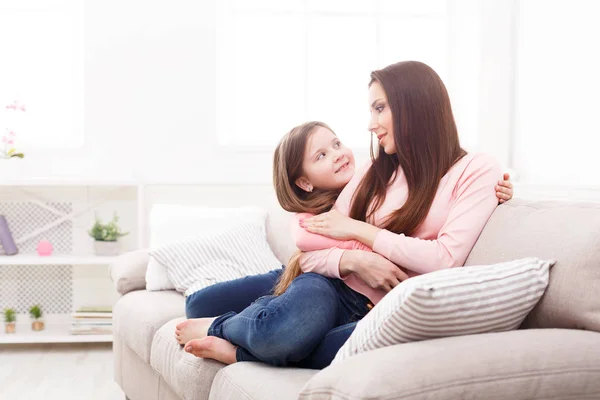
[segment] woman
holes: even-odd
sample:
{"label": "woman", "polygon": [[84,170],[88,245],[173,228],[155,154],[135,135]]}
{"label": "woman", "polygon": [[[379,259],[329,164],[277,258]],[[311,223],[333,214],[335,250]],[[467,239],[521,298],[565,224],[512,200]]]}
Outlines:
{"label": "woman", "polygon": [[335,204],[335,210],[304,220],[303,225],[308,231],[337,239],[355,239],[372,248],[376,253],[335,248],[305,253],[299,260],[304,274],[294,280],[287,291],[281,297],[261,299],[240,313],[227,313],[215,319],[205,319],[199,336],[210,336],[186,343],[186,350],[199,356],[213,358],[228,363],[246,360],[258,360],[278,365],[326,366],[353,330],[354,324],[339,323],[348,316],[339,310],[342,302],[356,300],[356,318],[360,320],[368,311],[369,302],[375,304],[402,280],[395,263],[411,275],[462,265],[497,203],[494,187],[500,173],[497,164],[485,156],[468,154],[461,149],[446,89],[436,73],[423,63],[405,61],[374,72],[368,89],[372,115],[370,129],[380,142],[378,155],[372,154],[372,164],[358,172],[341,193]]}

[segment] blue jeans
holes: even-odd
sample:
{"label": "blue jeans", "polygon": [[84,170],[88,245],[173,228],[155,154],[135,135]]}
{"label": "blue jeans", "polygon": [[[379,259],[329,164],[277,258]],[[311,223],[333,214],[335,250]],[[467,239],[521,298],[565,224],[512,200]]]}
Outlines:
{"label": "blue jeans", "polygon": [[186,313],[188,318],[211,317],[222,315],[212,324],[209,334],[223,338],[239,346],[237,354],[238,361],[261,361],[274,365],[285,365],[319,369],[328,366],[355,328],[356,322],[368,312],[367,298],[349,288],[340,280],[327,278],[313,273],[304,274],[297,278],[283,295],[278,297],[272,296],[272,289],[283,270],[275,270],[268,273],[216,284],[190,295],[186,300]]}

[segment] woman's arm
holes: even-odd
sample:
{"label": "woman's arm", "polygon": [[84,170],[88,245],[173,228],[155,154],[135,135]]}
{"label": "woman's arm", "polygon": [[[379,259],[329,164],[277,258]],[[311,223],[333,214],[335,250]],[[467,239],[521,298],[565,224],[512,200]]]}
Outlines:
{"label": "woman's arm", "polygon": [[454,204],[451,207],[446,220],[439,232],[436,240],[424,240],[382,230],[377,234],[373,246],[374,251],[384,256],[396,264],[420,274],[430,272],[441,269],[463,265],[467,257],[488,220],[498,203],[494,188],[500,171],[499,166],[491,161],[486,157],[477,157],[470,163],[457,184]]}
{"label": "woman's arm", "polygon": [[[315,234],[336,240],[359,241],[372,250],[375,239],[381,230],[381,229],[366,222],[355,220],[335,210],[330,211],[316,216],[307,213],[301,222],[301,226],[307,230],[307,235]],[[502,178],[494,188],[496,192],[497,202],[501,204],[511,199],[513,195],[512,185],[509,174],[505,173]],[[310,250],[315,250],[319,248],[313,248]]]}
{"label": "woman's arm", "polygon": [[356,240],[339,240],[306,231],[301,225],[303,219],[312,217],[314,214],[302,213],[294,216],[292,220],[292,224],[291,228],[292,232],[292,237],[295,238],[296,245],[302,252],[328,249],[335,247],[346,249],[372,251],[371,248]]}

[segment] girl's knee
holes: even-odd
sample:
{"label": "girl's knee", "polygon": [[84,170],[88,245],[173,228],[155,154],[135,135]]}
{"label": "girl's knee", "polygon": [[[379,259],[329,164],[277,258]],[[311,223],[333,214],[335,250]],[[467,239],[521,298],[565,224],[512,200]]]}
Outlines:
{"label": "girl's knee", "polygon": [[337,292],[335,288],[331,283],[330,278],[314,273],[305,273],[295,278],[291,285],[296,290],[300,290],[306,293],[306,296],[311,297],[315,302],[320,301],[332,301],[337,299]]}
{"label": "girl's knee", "polygon": [[201,289],[187,297],[185,303],[185,310],[187,318],[195,318],[214,317],[214,309],[209,305],[213,304],[205,293],[205,289]]}

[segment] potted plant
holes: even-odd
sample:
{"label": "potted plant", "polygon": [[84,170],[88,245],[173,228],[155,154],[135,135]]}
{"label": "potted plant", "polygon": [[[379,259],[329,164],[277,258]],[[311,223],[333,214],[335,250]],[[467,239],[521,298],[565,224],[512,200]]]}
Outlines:
{"label": "potted plant", "polygon": [[[2,136],[2,140],[3,146],[0,146],[0,159],[24,158],[24,154],[22,152],[18,152],[15,147],[16,135],[15,131],[11,128],[6,127],[6,134]],[[13,103],[5,106],[6,111],[12,109],[15,113],[19,111],[26,111],[25,105],[21,104],[16,100]],[[10,115],[7,115],[8,119],[14,119],[14,116]]]}
{"label": "potted plant", "polygon": [[14,309],[10,308],[5,308],[4,311],[5,331],[7,334],[10,333],[15,333],[16,329],[16,313]]}
{"label": "potted plant", "polygon": [[39,305],[34,305],[30,307],[29,312],[32,319],[32,330],[36,331],[40,331],[44,329],[44,323],[42,319],[42,313],[41,309]]}
{"label": "potted plant", "polygon": [[128,234],[128,232],[123,233],[118,225],[118,217],[115,212],[112,220],[105,224],[96,216],[96,220],[95,223],[89,231],[89,235],[95,240],[94,243],[95,253],[98,255],[116,255],[119,253],[118,240],[119,238]]}

